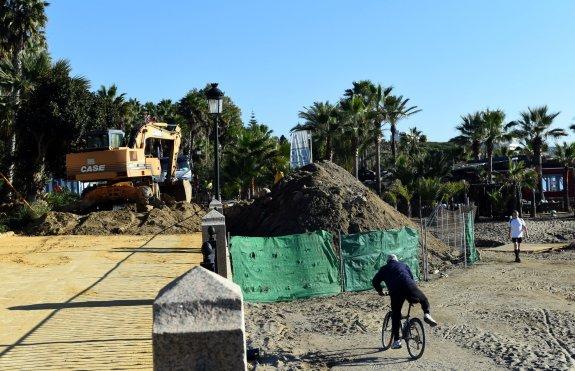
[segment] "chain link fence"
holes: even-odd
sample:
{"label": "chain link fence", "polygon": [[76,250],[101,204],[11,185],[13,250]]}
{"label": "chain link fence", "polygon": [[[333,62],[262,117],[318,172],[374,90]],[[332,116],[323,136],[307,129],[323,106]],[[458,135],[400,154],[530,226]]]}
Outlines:
{"label": "chain link fence", "polygon": [[475,205],[457,205],[457,207],[451,210],[444,205],[438,205],[432,212],[429,217],[422,219],[422,240],[424,280],[428,280],[428,261],[427,246],[426,242],[428,233],[439,239],[453,250],[454,255],[458,254],[465,267],[469,264],[474,264],[478,259],[478,254],[475,247],[474,239],[474,230],[475,216],[477,209]]}

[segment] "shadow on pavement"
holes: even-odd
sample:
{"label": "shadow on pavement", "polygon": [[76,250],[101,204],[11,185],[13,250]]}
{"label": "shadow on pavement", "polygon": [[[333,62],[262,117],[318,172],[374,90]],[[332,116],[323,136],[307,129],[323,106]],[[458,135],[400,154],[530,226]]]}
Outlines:
{"label": "shadow on pavement", "polygon": [[73,302],[57,303],[44,303],[10,307],[7,309],[12,310],[39,310],[58,309],[81,308],[108,307],[138,306],[153,305],[153,299],[135,299],[133,300],[120,300],[98,301]]}

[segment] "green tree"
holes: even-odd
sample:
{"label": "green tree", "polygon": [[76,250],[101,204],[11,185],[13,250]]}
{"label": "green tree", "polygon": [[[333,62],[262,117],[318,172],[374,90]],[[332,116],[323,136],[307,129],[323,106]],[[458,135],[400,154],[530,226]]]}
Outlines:
{"label": "green tree", "polygon": [[[533,190],[535,189],[538,176],[536,171],[527,167],[523,161],[514,161],[509,158],[508,169],[506,172],[498,173],[496,175],[496,179],[498,183],[502,184],[502,188],[506,188],[510,190],[513,195],[514,207],[522,216],[522,208],[520,203],[521,199],[521,191],[523,187],[527,187]],[[535,206],[533,202],[533,207]]]}
{"label": "green tree", "polygon": [[386,105],[387,100],[391,95],[393,87],[383,87],[378,84],[375,90],[372,94],[370,113],[370,120],[372,123],[372,134],[374,145],[376,152],[376,173],[377,179],[376,190],[379,196],[381,194],[382,184],[381,177],[382,179],[381,168],[381,147],[383,136],[382,126],[389,121],[388,113]]}
{"label": "green tree", "polygon": [[228,147],[225,153],[225,162],[223,174],[226,182],[234,185],[240,194],[244,194],[248,197],[254,197],[256,190],[256,181],[260,185],[266,186],[273,183],[274,170],[287,167],[286,161],[289,161],[289,157],[285,158],[285,145],[283,148],[283,152],[278,139],[272,137],[272,131],[265,125],[252,122],[248,127],[242,129],[234,146]]}
{"label": "green tree", "polygon": [[[414,194],[412,190],[411,190],[398,179],[395,179],[392,183],[386,192],[384,197],[389,200],[395,201],[395,204],[398,198],[402,198],[406,205],[407,215],[411,219],[411,202],[413,198]],[[397,204],[394,205],[397,209]]]}
{"label": "green tree", "polygon": [[206,138],[211,129],[211,123],[210,116],[204,92],[197,89],[192,89],[177,103],[177,112],[183,119],[182,132],[189,159],[193,162],[193,151],[198,150],[197,141],[202,138]]}
{"label": "green tree", "polygon": [[17,118],[16,127],[19,139],[18,151],[17,182],[19,189],[25,190],[28,197],[32,199],[43,189],[48,173],[63,177],[65,171],[64,154],[75,147],[83,128],[89,120],[89,112],[91,101],[91,95],[88,89],[89,83],[84,77],[70,77],[71,69],[69,63],[63,59],[55,63],[38,77],[35,88],[23,98],[21,108]]}
{"label": "green tree", "polygon": [[428,205],[432,207],[436,205],[440,198],[441,194],[441,182],[439,178],[431,177],[427,178],[425,177],[417,179],[414,185],[419,201],[419,217],[422,218],[422,210],[424,205]]}
{"label": "green tree", "polygon": [[508,137],[505,131],[505,124],[504,126],[505,115],[502,110],[491,110],[487,109],[481,113],[482,123],[485,141],[485,145],[488,162],[488,178],[490,183],[492,182],[493,164],[493,157],[495,146],[508,138]]}
{"label": "green tree", "polygon": [[359,163],[359,151],[360,147],[364,142],[369,129],[368,127],[367,112],[366,106],[361,96],[357,95],[356,97],[355,95],[350,99],[345,99],[340,102],[341,111],[344,122],[343,127],[344,136],[350,138],[351,144],[351,154],[354,158],[353,165],[353,175],[358,179]]}
{"label": "green tree", "polygon": [[306,107],[301,111],[299,113],[299,117],[304,120],[304,123],[296,126],[291,131],[300,130],[310,130],[319,141],[323,142],[324,150],[322,158],[333,162],[333,143],[335,139],[336,141],[341,131],[340,122],[337,118],[337,106],[334,105],[327,102],[314,102],[312,106]]}
{"label": "green tree", "polygon": [[113,84],[108,88],[102,85],[95,93],[95,121],[94,129],[107,129],[112,128],[126,130],[126,102],[125,93],[118,94],[118,90],[117,85]]}
{"label": "green tree", "polygon": [[391,151],[392,159],[395,160],[397,153],[396,143],[397,139],[397,125],[399,121],[417,113],[421,111],[417,106],[408,106],[410,100],[401,96],[395,96],[391,95],[386,98],[385,103],[385,108],[387,121],[390,125],[391,135]]}
{"label": "green tree", "polygon": [[406,132],[401,134],[399,140],[399,147],[402,152],[411,156],[416,156],[421,154],[425,149],[423,143],[427,142],[427,137],[420,131],[416,127],[412,127]]}
{"label": "green tree", "polygon": [[520,113],[521,118],[508,124],[505,129],[512,129],[510,135],[516,138],[524,138],[526,142],[532,146],[533,150],[532,162],[535,164],[538,175],[537,189],[539,194],[539,199],[543,199],[542,178],[542,155],[543,149],[549,138],[557,138],[568,135],[563,128],[550,128],[553,124],[554,119],[558,116],[560,112],[550,113],[547,106],[530,108],[526,111]]}
{"label": "green tree", "polygon": [[565,211],[570,211],[569,192],[569,169],[575,167],[575,142],[569,144],[563,141],[563,144],[558,146],[555,154],[556,158],[564,167],[563,185],[564,195],[564,207]]}
{"label": "green tree", "polygon": [[456,128],[460,133],[460,135],[451,139],[450,141],[459,145],[464,146],[470,149],[472,156],[475,160],[480,160],[481,146],[485,138],[485,132],[481,112],[475,112],[475,113],[460,117],[462,121]]}
{"label": "green tree", "polygon": [[[0,6],[0,43],[1,49],[5,51],[11,63],[15,79],[15,81],[23,81],[22,57],[27,48],[35,49],[44,44],[44,38],[43,29],[47,21],[45,10],[49,3],[39,0],[5,0]],[[17,83],[10,88],[10,97],[8,101],[8,116],[5,123],[10,136],[9,179],[12,180],[14,169],[14,157],[17,145],[17,138],[14,126],[16,119],[16,113],[20,105],[21,91],[21,85]]]}

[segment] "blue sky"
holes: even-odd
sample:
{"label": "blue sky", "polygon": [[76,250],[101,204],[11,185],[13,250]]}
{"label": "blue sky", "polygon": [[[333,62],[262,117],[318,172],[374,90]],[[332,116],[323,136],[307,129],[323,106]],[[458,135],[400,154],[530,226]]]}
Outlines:
{"label": "blue sky", "polygon": [[334,0],[246,1],[219,1],[53,0],[48,8],[47,38],[53,57],[70,59],[75,74],[90,78],[93,89],[115,83],[122,92],[141,101],[177,100],[193,87],[202,87],[208,82],[219,82],[221,89],[240,106],[246,123],[253,109],[258,120],[270,126],[276,134],[286,134],[298,121],[298,111],[316,101],[337,101],[353,81],[364,79],[395,87],[396,92],[408,97],[424,111],[399,124],[401,131],[415,125],[433,140],[446,140],[456,135],[455,127],[463,114],[488,107],[504,109],[510,122],[529,106],[546,104],[554,111],[561,111],[556,125],[565,128],[575,122],[575,2],[570,0],[539,1],[531,0],[470,1],[388,0],[355,2]]}

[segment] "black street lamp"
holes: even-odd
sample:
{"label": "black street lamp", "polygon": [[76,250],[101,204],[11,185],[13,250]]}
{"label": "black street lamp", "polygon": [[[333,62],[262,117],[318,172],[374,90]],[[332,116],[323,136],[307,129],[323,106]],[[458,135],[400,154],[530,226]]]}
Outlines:
{"label": "black street lamp", "polygon": [[219,116],[222,111],[224,93],[218,88],[218,83],[211,83],[211,87],[207,90],[205,94],[208,101],[209,112],[214,115],[214,154],[215,158],[214,165],[215,194],[215,198],[221,202],[220,189],[219,162]]}

